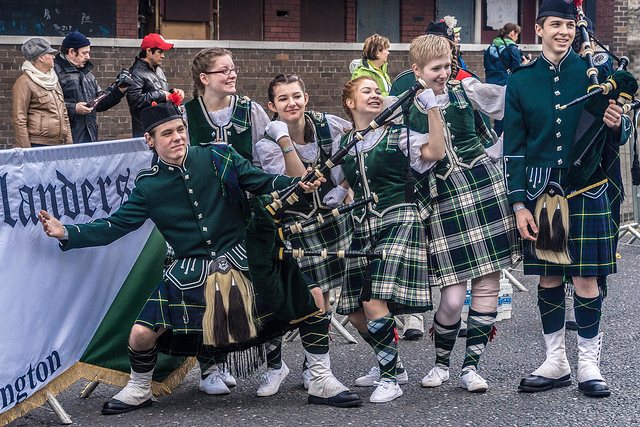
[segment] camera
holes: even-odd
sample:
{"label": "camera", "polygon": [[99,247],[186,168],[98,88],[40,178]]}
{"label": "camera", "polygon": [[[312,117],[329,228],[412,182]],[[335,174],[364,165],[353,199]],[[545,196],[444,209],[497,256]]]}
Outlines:
{"label": "camera", "polygon": [[129,87],[133,83],[129,69],[125,68],[123,68],[120,73],[119,73],[115,82],[114,83],[115,87]]}

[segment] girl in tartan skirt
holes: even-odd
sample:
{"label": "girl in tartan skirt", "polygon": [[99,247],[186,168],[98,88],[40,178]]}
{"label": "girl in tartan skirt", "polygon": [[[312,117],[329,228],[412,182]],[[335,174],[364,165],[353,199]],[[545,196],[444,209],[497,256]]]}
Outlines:
{"label": "girl in tartan skirt", "polygon": [[[344,176],[353,190],[355,202],[376,192],[379,201],[367,210],[359,209],[353,211],[354,229],[351,250],[364,251],[386,251],[386,258],[368,261],[364,258],[348,259],[345,279],[337,310],[341,314],[348,314],[351,322],[373,348],[379,365],[380,379],[369,401],[376,403],[388,402],[402,395],[398,382],[396,367],[398,357],[394,314],[424,311],[431,308],[430,292],[427,283],[427,261],[425,235],[417,206],[413,200],[414,172],[423,173],[444,155],[444,134],[433,91],[425,90],[416,97],[427,115],[431,130],[430,134],[412,132],[409,136],[404,126],[393,124],[382,126],[366,134],[345,157],[340,169],[334,168],[332,175],[333,183],[340,183]],[[353,123],[356,131],[364,129],[384,109],[381,91],[373,79],[363,76],[348,82],[343,89],[342,98],[343,108]],[[351,141],[353,130],[334,141],[334,152]]]}
{"label": "girl in tartan skirt", "polygon": [[[214,143],[226,143],[232,146],[241,156],[258,166],[254,154],[255,143],[264,135],[264,130],[269,118],[261,106],[248,98],[236,95],[237,77],[240,69],[234,65],[231,51],[219,48],[208,48],[200,51],[192,60],[192,77],[194,84],[193,99],[184,105],[188,127],[189,137],[191,146],[210,145]],[[231,393],[229,388],[236,386],[236,380],[222,366],[227,359],[223,356],[217,355],[215,360],[199,360],[204,387],[200,389],[209,394],[222,395]],[[248,203],[244,208],[245,216],[249,215]]]}
{"label": "girl in tartan skirt", "polygon": [[[289,176],[301,176],[306,175],[307,167],[322,164],[331,156],[332,142],[352,126],[349,122],[336,116],[305,110],[309,98],[301,77],[289,74],[280,74],[271,81],[268,89],[269,109],[275,113],[275,119],[267,125],[266,134],[256,145],[256,153],[262,170]],[[329,351],[329,327],[331,319],[329,293],[331,289],[341,286],[344,273],[344,259],[337,258],[303,257],[298,262],[309,283],[322,291],[322,308],[324,312],[311,322],[301,322],[300,333],[305,355],[303,367],[303,385],[310,392],[309,402],[316,400],[319,388],[331,389],[329,403],[339,406],[350,406],[362,403],[357,394],[352,393],[333,376],[330,366]],[[302,232],[291,235],[288,239],[289,247],[306,250],[318,250],[341,251],[349,248],[352,231],[348,214],[305,228]],[[289,223],[305,220],[327,212],[343,203],[348,196],[347,184],[335,185],[328,181],[312,194],[311,203],[297,204],[283,215],[281,223]],[[281,358],[282,336],[267,343],[267,370],[263,375],[261,384],[257,392],[257,396],[270,396],[277,393],[280,385],[290,371]]]}
{"label": "girl in tartan skirt", "polygon": [[[474,109],[478,109],[493,118],[502,119],[504,104],[504,88],[496,85],[484,84],[473,78],[449,80],[451,72],[451,50],[449,42],[441,37],[426,34],[413,40],[409,52],[410,62],[417,78],[422,78],[435,93],[437,101],[446,121],[446,155],[427,176],[428,182],[421,191],[428,192],[431,202],[432,212],[426,222],[426,231],[429,244],[429,282],[441,288],[441,302],[434,317],[433,334],[436,351],[436,365],[422,380],[423,387],[436,387],[449,379],[449,360],[461,322],[460,318],[469,279],[472,285],[472,300],[468,318],[467,343],[464,361],[458,385],[472,392],[485,392],[488,388],[486,381],[476,372],[479,359],[492,334],[497,312],[500,270],[511,266],[518,258],[518,240],[514,217],[508,202],[502,173],[487,155],[476,133],[474,122]],[[414,103],[410,108],[408,120],[410,127],[422,132],[429,131],[429,124],[424,120],[420,104]]]}
{"label": "girl in tartan skirt", "polygon": [[193,99],[185,104],[191,145],[208,145],[212,143],[228,143],[241,155],[248,160],[255,166],[260,165],[255,155],[255,145],[264,135],[265,126],[270,122],[269,118],[261,106],[247,97],[236,95],[236,86],[239,69],[234,64],[231,52],[225,49],[217,48],[208,48],[199,52],[192,60],[192,76],[194,83]]}

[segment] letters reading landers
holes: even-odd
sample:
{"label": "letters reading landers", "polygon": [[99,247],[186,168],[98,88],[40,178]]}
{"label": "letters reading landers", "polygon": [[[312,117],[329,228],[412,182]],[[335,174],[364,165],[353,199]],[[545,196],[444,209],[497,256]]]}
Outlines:
{"label": "letters reading landers", "polygon": [[[76,183],[72,181],[59,171],[56,171],[57,182],[49,183],[40,183],[30,186],[25,184],[18,188],[13,187],[8,172],[0,176],[0,196],[2,203],[0,214],[3,218],[0,224],[0,230],[3,222],[13,228],[19,223],[26,228],[30,223],[34,225],[38,223],[37,213],[41,210],[49,210],[56,219],[66,216],[73,220],[81,214],[93,219],[95,212],[102,211],[109,214],[120,206],[131,193],[130,183],[131,172],[127,167],[126,175],[120,174],[113,180],[109,176],[103,177],[80,177]],[[9,202],[20,200],[18,207]],[[115,192],[109,189],[115,186]]]}

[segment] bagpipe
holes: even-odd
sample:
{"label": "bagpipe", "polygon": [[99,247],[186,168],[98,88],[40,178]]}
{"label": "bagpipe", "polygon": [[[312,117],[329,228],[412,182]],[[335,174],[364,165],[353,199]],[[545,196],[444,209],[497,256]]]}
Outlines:
{"label": "bagpipe", "polygon": [[317,216],[301,222],[296,221],[291,224],[286,224],[278,228],[278,234],[281,240],[283,241],[293,234],[302,233],[303,229],[309,226],[314,225],[319,223],[322,224],[341,215],[349,212],[359,207],[367,205],[369,203],[378,203],[378,196],[373,192],[370,196],[359,201],[355,202],[332,209],[330,212],[323,214],[319,212]]}
{"label": "bagpipe", "polygon": [[[341,258],[364,258],[369,262],[376,259],[384,259],[387,255],[382,251],[330,251],[325,249],[314,251],[287,248],[285,242],[292,234],[301,233],[305,227],[335,218],[361,206],[368,212],[368,206],[377,201],[377,196],[373,194],[367,198],[338,208],[305,221],[288,224],[279,224],[284,212],[299,201],[304,190],[297,183],[282,190],[252,199],[253,215],[247,227],[245,235],[249,268],[256,294],[265,296],[271,311],[279,318],[299,319],[300,314],[311,315],[313,300],[308,290],[305,276],[301,272],[296,259],[304,256],[323,257],[335,256]],[[418,80],[415,85],[390,106],[383,110],[369,125],[366,129],[354,133],[349,143],[342,147],[321,165],[317,166],[301,178],[301,182],[310,183],[324,177],[330,169],[340,164],[348,153],[367,133],[386,124],[387,120],[407,101],[414,98],[418,91],[426,87],[424,81]],[[371,270],[367,267],[362,295],[363,302],[369,300],[371,291]]]}
{"label": "bagpipe", "polygon": [[102,100],[111,94],[113,90],[123,87],[129,87],[133,82],[129,69],[123,68],[119,74],[114,82],[109,85],[106,89],[100,92],[93,98],[86,102],[86,107],[91,108],[97,106]]}
{"label": "bagpipe", "polygon": [[[554,184],[549,185],[542,196],[538,198],[534,215],[538,228],[538,233],[535,248],[536,256],[540,259],[559,264],[568,264],[572,262],[568,249],[568,236],[569,218],[568,199],[610,181],[614,183],[609,191],[617,193],[610,195],[610,199],[615,199],[618,206],[622,195],[622,179],[619,170],[619,151],[612,138],[612,133],[602,119],[611,99],[621,106],[624,113],[639,107],[633,96],[638,90],[638,82],[626,69],[630,59],[624,56],[619,58],[609,52],[588,29],[588,21],[582,9],[582,1],[574,1],[577,12],[577,34],[581,39],[581,43],[573,47],[580,50],[579,54],[586,59],[588,66],[587,73],[590,83],[585,94],[556,109],[563,110],[585,102],[580,119],[581,124],[574,139],[566,182],[563,188]],[[618,62],[618,67],[603,83],[599,82],[599,71],[594,64],[594,53],[591,43],[591,39]],[[611,200],[614,221],[619,222],[619,208],[613,207],[615,201]],[[637,167],[638,180],[640,183],[640,161]]]}
{"label": "bagpipe", "polygon": [[[382,111],[369,125],[366,129],[360,131],[354,132],[350,141],[335,153],[322,165],[318,165],[313,171],[309,172],[301,178],[301,182],[306,183],[311,183],[318,179],[322,178],[330,169],[340,164],[351,149],[356,145],[358,141],[364,140],[364,136],[371,131],[384,125],[397,109],[408,100],[413,99],[419,90],[426,88],[426,84],[422,80],[418,79],[413,87],[406,92],[394,103]],[[304,191],[297,183],[283,190],[271,193],[272,201],[267,208],[274,218],[279,219],[287,208],[300,200],[300,196]]]}

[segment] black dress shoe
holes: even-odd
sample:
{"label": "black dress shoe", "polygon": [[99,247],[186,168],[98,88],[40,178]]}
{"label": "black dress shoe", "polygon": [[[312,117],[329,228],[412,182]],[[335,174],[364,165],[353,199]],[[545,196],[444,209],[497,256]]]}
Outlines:
{"label": "black dress shoe", "polygon": [[557,379],[553,379],[535,375],[531,375],[522,379],[518,388],[519,391],[532,393],[549,390],[556,387],[563,387],[571,385],[570,373]]}
{"label": "black dress shoe", "polygon": [[608,397],[611,393],[609,388],[605,381],[596,379],[591,380],[579,383],[578,386],[585,396],[592,397]]}
{"label": "black dress shoe", "polygon": [[146,407],[152,405],[152,401],[153,400],[149,399],[137,405],[130,405],[115,399],[105,402],[105,403],[101,412],[104,415],[109,415],[125,413],[134,410]]}
{"label": "black dress shoe", "polygon": [[403,335],[403,339],[406,340],[410,341],[417,340],[421,339],[423,336],[423,332],[418,329],[408,329],[404,331]]}
{"label": "black dress shoe", "polygon": [[333,397],[326,398],[310,395],[309,394],[308,401],[309,404],[316,404],[333,406],[340,407],[352,407],[361,405],[363,403],[361,399],[358,394],[350,391],[346,390]]}

